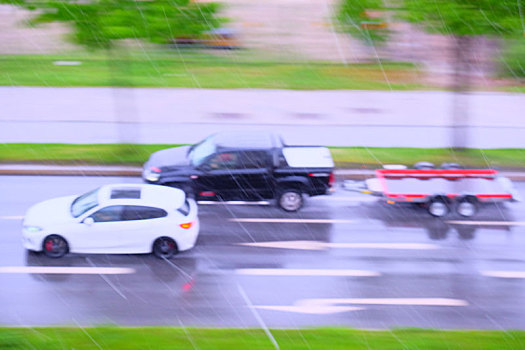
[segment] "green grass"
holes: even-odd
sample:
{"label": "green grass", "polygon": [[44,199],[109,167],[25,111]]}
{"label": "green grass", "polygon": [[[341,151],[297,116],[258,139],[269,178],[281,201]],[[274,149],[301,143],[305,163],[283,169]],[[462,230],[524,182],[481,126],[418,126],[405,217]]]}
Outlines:
{"label": "green grass", "polygon": [[[243,58],[239,59],[187,52],[182,56],[178,56],[175,50],[169,55],[163,54],[150,56],[140,55],[132,55],[120,60],[113,59],[109,65],[106,57],[93,54],[63,56],[33,55],[8,55],[0,56],[0,85],[9,86],[53,86],[57,87],[90,86],[173,87],[204,88],[230,88],[297,89],[334,89],[405,90],[424,89],[422,85],[417,82],[418,72],[415,66],[409,63],[383,63],[384,75],[380,66],[376,64],[354,64],[346,66],[341,64],[317,62],[279,62]],[[82,61],[80,66],[56,66],[53,61]]]}
{"label": "green grass", "polygon": [[[44,349],[48,350],[61,349],[134,349],[199,349],[203,350],[212,349],[247,349],[254,350],[274,348],[265,333],[258,329],[216,329],[153,327],[130,328],[112,327],[74,328],[0,328],[0,349]],[[331,350],[378,349],[382,350],[399,349],[409,350],[414,349],[480,350],[523,349],[525,345],[525,331],[452,331],[413,329],[399,329],[379,331],[370,331],[339,328],[314,328],[316,329],[275,330],[271,331],[281,349],[327,349]]]}
{"label": "green grass", "polygon": [[[380,167],[381,165],[390,163],[411,165],[422,160],[428,161],[438,164],[452,161],[471,167],[490,167],[525,168],[525,149],[471,149],[456,151],[450,149],[400,148],[331,147],[331,153],[338,167],[369,168]],[[13,162],[17,163],[24,162],[55,164],[104,164],[139,165],[145,162],[151,153],[165,148],[174,147],[179,145],[142,145],[120,144],[94,144],[88,145],[66,144],[34,144],[9,143],[0,145],[0,162],[7,163]]]}

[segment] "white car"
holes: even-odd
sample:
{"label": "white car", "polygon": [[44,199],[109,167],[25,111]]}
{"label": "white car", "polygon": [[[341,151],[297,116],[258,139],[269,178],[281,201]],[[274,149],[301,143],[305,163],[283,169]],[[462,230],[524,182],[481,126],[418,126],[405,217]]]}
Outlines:
{"label": "white car", "polygon": [[161,258],[169,258],[179,251],[188,250],[194,246],[199,232],[199,223],[197,215],[197,206],[194,200],[187,198],[183,190],[157,185],[133,184],[118,184],[103,186],[80,196],[69,196],[52,199],[34,205],[27,211],[23,225],[23,243],[25,248],[32,251],[43,251],[48,257],[59,258],[69,252],[76,253],[106,253],[129,254],[152,253]]}

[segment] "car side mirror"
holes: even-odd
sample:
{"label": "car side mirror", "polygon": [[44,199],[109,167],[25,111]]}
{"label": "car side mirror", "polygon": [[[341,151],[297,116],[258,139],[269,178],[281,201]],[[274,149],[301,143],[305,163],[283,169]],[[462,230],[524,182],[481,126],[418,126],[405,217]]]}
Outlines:
{"label": "car side mirror", "polygon": [[88,225],[86,226],[90,226],[94,223],[94,219],[92,217],[88,217],[83,220],[83,224]]}

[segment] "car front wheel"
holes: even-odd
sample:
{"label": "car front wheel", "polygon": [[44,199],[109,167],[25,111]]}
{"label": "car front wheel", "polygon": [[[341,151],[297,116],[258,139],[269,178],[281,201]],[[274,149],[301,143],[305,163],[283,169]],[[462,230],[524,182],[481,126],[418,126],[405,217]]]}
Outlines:
{"label": "car front wheel", "polygon": [[46,256],[52,258],[58,258],[62,257],[67,253],[69,249],[68,244],[64,238],[58,235],[49,235],[44,239],[43,244],[43,251]]}
{"label": "car front wheel", "polygon": [[174,240],[168,237],[161,237],[154,241],[153,248],[153,254],[157,257],[161,259],[169,259],[173,257],[178,251],[177,245]]}

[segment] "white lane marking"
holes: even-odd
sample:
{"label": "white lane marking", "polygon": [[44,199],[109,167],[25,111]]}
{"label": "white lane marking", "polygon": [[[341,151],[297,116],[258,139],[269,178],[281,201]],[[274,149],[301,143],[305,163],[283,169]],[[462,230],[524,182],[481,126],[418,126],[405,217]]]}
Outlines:
{"label": "white lane marking", "polygon": [[271,241],[269,242],[239,243],[237,244],[241,245],[254,247],[275,248],[286,249],[309,250],[322,250],[332,248],[363,249],[383,249],[416,250],[431,250],[440,249],[439,245],[420,243],[330,243],[318,241]]}
{"label": "white lane marking", "polygon": [[319,299],[303,299],[299,300],[292,305],[260,305],[255,307],[261,309],[290,312],[312,314],[329,314],[361,310],[366,309],[363,307],[347,306],[350,305],[375,305],[398,306],[437,306],[456,307],[469,306],[465,300],[445,298],[343,298],[323,299]]}
{"label": "white lane marking", "polygon": [[228,220],[233,222],[250,223],[317,223],[321,224],[336,223],[355,223],[355,220],[335,219],[304,219],[282,218],[231,218]]}
{"label": "white lane marking", "polygon": [[465,225],[487,226],[525,226],[525,222],[500,221],[464,221],[456,220],[458,221],[451,220],[453,221],[445,221],[450,224]]}
{"label": "white lane marking", "polygon": [[366,309],[363,307],[341,306],[320,306],[314,305],[310,306],[282,305],[256,305],[255,308],[267,310],[277,311],[298,313],[307,314],[319,314],[317,315],[326,314],[331,314],[344,312],[364,310]]}
{"label": "white lane marking", "polygon": [[289,269],[257,268],[251,269],[248,268],[244,269],[239,269],[235,270],[236,274],[244,275],[263,276],[337,276],[360,277],[374,277],[382,275],[379,272],[363,270],[334,269]]}
{"label": "white lane marking", "polygon": [[0,216],[0,219],[9,220],[21,220],[25,217],[23,216]]}
{"label": "white lane marking", "polygon": [[268,205],[271,203],[267,201],[228,201],[224,202],[220,201],[197,201],[198,204],[209,205]]}
{"label": "white lane marking", "polygon": [[369,197],[371,196],[365,197],[333,197],[327,196],[329,197],[324,198],[325,200],[334,201],[357,202],[373,202],[378,200],[378,198],[376,197]]}
{"label": "white lane marking", "polygon": [[481,271],[480,273],[485,276],[490,277],[504,278],[521,279],[525,279],[525,271]]}
{"label": "white lane marking", "polygon": [[263,320],[260,316],[250,299],[248,297],[243,288],[239,285],[237,285],[239,292],[252,313],[274,346],[275,349],[279,350],[280,348],[278,344],[273,336],[271,332]]}
{"label": "white lane marking", "polygon": [[135,269],[129,268],[101,267],[70,267],[48,266],[4,266],[0,268],[0,273],[23,274],[73,274],[104,275],[127,274],[132,274],[136,272]]}

